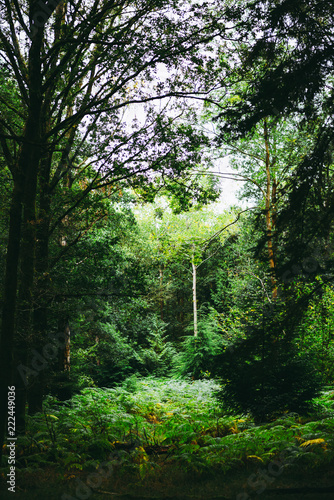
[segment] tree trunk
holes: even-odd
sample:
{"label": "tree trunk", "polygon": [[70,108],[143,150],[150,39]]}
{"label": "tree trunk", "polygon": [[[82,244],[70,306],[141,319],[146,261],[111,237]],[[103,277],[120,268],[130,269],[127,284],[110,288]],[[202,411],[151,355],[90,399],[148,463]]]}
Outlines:
{"label": "tree trunk", "polygon": [[198,336],[197,315],[197,293],[196,289],[197,281],[196,283],[197,278],[196,273],[197,269],[195,264],[194,255],[194,251],[193,249],[192,260],[192,267],[193,287],[193,307],[194,327],[194,337]]}
{"label": "tree trunk", "polygon": [[[50,165],[51,159],[48,157],[43,159],[41,166],[39,184],[39,201],[38,222],[36,226],[36,283],[34,291],[34,298],[33,325],[34,333],[32,341],[32,347],[37,351],[46,343],[48,336],[48,317],[47,313],[48,303],[48,299],[47,292],[49,284],[49,262],[48,258],[49,240],[49,216],[50,210],[49,179]],[[47,382],[45,370],[38,372],[38,375],[31,380],[28,391],[29,415],[42,411],[42,404]],[[47,360],[49,364],[51,360]]]}
{"label": "tree trunk", "polygon": [[[17,326],[22,333],[24,327],[28,326],[24,333],[26,340],[30,327],[32,289],[34,273],[35,215],[36,187],[41,144],[40,131],[40,117],[42,100],[41,89],[42,80],[41,67],[41,49],[43,37],[43,33],[40,28],[33,38],[29,52],[29,96],[28,113],[21,150],[19,154],[17,171],[12,198],[5,277],[4,300],[1,335],[1,374],[0,429],[0,460],[5,434],[5,425],[7,418],[7,387],[13,381],[13,363],[15,340],[21,340],[16,338]],[[26,388],[22,377],[14,376],[17,383],[16,392],[16,426],[18,430],[24,430],[25,417],[24,413]],[[18,287],[19,256],[21,255],[20,295],[20,325],[16,325],[16,299]],[[15,354],[15,361],[19,363],[21,358],[26,362],[26,350],[17,347]],[[24,211],[23,225],[21,233],[22,215],[22,206]]]}
{"label": "tree trunk", "polygon": [[23,188],[19,178],[14,183],[10,212],[9,232],[7,249],[3,307],[2,316],[2,327],[0,345],[0,382],[1,386],[0,395],[0,464],[4,441],[7,431],[6,427],[7,419],[7,400],[8,386],[13,385],[13,349],[15,325],[16,307],[18,280],[18,271],[20,247],[22,211],[22,200]]}
{"label": "tree trunk", "polygon": [[[28,366],[28,355],[33,337],[32,326],[33,294],[33,288],[35,268],[36,221],[35,205],[36,195],[37,170],[29,169],[31,176],[28,182],[26,178],[26,190],[24,202],[23,223],[21,246],[22,249],[20,263],[20,278],[16,336],[15,343],[15,360],[16,366]],[[16,369],[15,374],[16,398],[16,428],[19,433],[25,433],[25,410],[27,398],[27,385]]]}
{"label": "tree trunk", "polygon": [[164,318],[163,305],[164,307],[163,294],[163,266],[160,266],[159,269],[159,273],[160,291],[160,317],[162,321]]}
{"label": "tree trunk", "polygon": [[266,154],[266,190],[265,205],[266,219],[267,241],[268,257],[271,276],[272,290],[272,295],[273,299],[277,298],[277,291],[276,268],[275,259],[273,247],[272,228],[271,207],[271,185],[270,162],[270,154],[267,122],[268,121],[264,120],[264,134]]}
{"label": "tree trunk", "polygon": [[[41,87],[42,83],[41,64],[41,50],[43,34],[40,29],[32,41],[29,56],[29,75],[30,89],[29,109],[26,127],[26,141],[22,151],[20,169],[24,172],[25,188],[23,202],[23,222],[21,242],[19,301],[19,312],[17,326],[16,358],[17,366],[27,364],[27,354],[32,335],[33,290],[35,271],[36,225],[36,202],[38,173],[42,150],[41,145],[41,119],[42,97]],[[21,377],[16,376],[17,386],[16,404],[17,428],[19,432],[24,433],[25,427],[26,385]]]}
{"label": "tree trunk", "polygon": [[64,343],[63,348],[59,352],[59,370],[70,373],[70,328],[68,318],[63,318],[59,320],[58,326],[58,330],[64,334]]}
{"label": "tree trunk", "polygon": [[183,294],[180,299],[180,322],[181,328],[183,331],[184,327],[184,299]]}

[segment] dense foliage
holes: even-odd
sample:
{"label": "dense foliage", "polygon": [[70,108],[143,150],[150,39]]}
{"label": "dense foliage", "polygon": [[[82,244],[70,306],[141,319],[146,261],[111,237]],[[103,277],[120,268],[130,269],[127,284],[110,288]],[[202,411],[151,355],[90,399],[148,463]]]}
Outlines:
{"label": "dense foliage", "polygon": [[[0,348],[0,462],[2,478],[6,479],[11,451],[6,440],[8,411],[15,412],[17,443],[16,467],[28,478],[50,467],[75,478],[103,466],[114,468],[122,485],[131,485],[184,473],[202,478],[280,461],[283,470],[306,465],[321,468],[333,463],[334,310],[333,47],[333,9],[329,2],[283,0],[278,2],[158,0],[141,1],[113,0],[46,2],[0,0],[0,304],[2,310]],[[225,179],[241,183],[236,204],[229,205]],[[7,405],[8,387],[15,387],[15,404]]]}
{"label": "dense foliage", "polygon": [[[26,470],[25,475],[36,473],[45,465],[55,463],[69,471],[60,494],[61,499],[80,498],[85,484],[86,494],[110,488],[119,492],[145,494],[148,488],[153,488],[162,495],[164,488],[178,492],[172,477],[176,476],[182,481],[181,474],[204,479],[206,485],[219,474],[236,471],[239,476],[254,466],[264,468],[272,479],[276,477],[277,467],[281,467],[284,472],[293,474],[302,469],[310,473],[314,467],[325,467],[333,460],[333,390],[327,389],[316,402],[317,410],[308,417],[301,417],[295,413],[286,413],[274,421],[263,425],[256,425],[251,418],[239,415],[225,416],[225,410],[217,402],[214,393],[219,387],[214,381],[197,381],[150,377],[140,378],[133,376],[114,388],[87,388],[67,402],[62,404],[51,396],[45,399],[43,412],[29,418],[27,433],[19,438],[21,453],[17,463]],[[195,485],[187,485],[186,495],[200,486],[197,480]],[[256,485],[249,481],[247,489],[250,493]],[[22,483],[22,493],[29,494],[27,487]]]}

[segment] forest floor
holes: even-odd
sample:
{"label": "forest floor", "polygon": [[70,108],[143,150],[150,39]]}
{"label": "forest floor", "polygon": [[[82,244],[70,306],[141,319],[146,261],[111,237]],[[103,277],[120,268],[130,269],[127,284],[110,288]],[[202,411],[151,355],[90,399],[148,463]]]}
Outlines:
{"label": "forest floor", "polygon": [[9,467],[0,469],[2,488],[1,499],[15,498],[19,500],[46,499],[70,500],[137,499],[247,500],[257,498],[264,500],[334,500],[334,388],[327,388],[319,399],[317,411],[311,415],[285,414],[270,422],[257,424],[248,416],[227,416],[214,397],[218,385],[212,381],[189,381],[170,379],[137,379],[133,376],[118,388],[87,388],[66,403],[59,403],[53,397],[46,400],[44,412],[28,419],[27,435],[18,438],[16,452],[16,494],[7,491],[6,482]]}
{"label": "forest floor", "polygon": [[[169,499],[182,500],[249,500],[253,499],[270,500],[334,500],[334,469],[333,464],[325,467],[305,470],[300,469],[284,473],[279,477],[274,478],[255,467],[250,467],[245,470],[229,472],[225,474],[218,474],[214,477],[205,477],[194,474],[184,473],[176,468],[172,468],[163,474],[159,474],[154,478],[147,478],[139,481],[137,476],[127,476],[114,474],[112,478],[103,480],[97,488],[86,488],[90,473],[66,472],[54,467],[48,467],[36,473],[22,473],[18,478],[15,494],[4,490],[1,494],[1,500],[15,499],[20,500],[89,500],[106,500],[110,499],[121,500],[165,500]],[[250,479],[261,474],[262,481],[254,489],[255,482]]]}

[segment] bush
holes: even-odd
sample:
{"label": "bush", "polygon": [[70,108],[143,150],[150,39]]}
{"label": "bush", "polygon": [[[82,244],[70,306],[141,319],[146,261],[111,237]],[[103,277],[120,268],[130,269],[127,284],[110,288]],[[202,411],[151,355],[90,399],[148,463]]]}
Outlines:
{"label": "bush", "polygon": [[165,324],[151,316],[148,321],[151,328],[146,333],[145,342],[140,344],[119,330],[112,324],[105,322],[98,322],[95,327],[95,343],[87,348],[77,348],[73,350],[74,370],[81,377],[87,377],[87,386],[111,387],[121,382],[133,374],[140,374],[144,375],[153,374],[160,376],[166,376],[171,369],[176,352],[172,344],[168,342],[164,334]]}
{"label": "bush", "polygon": [[197,337],[192,336],[187,336],[183,342],[181,348],[181,353],[176,357],[175,368],[174,370],[176,375],[183,376],[190,376],[195,379],[206,378],[211,376],[215,369],[216,361],[217,356],[222,352],[223,346],[222,336],[219,334],[209,329],[201,328],[204,324],[199,323],[199,332]]}
{"label": "bush", "polygon": [[287,411],[301,413],[306,412],[312,408],[312,399],[321,393],[322,378],[316,371],[312,362],[307,356],[294,351],[292,346],[287,343],[278,341],[266,345],[265,354],[261,353],[261,344],[254,348],[252,343],[246,341],[223,353],[219,372],[224,384],[223,390],[218,393],[218,398],[233,411],[251,414],[257,422],[271,419]]}
{"label": "bush", "polygon": [[159,328],[155,331],[149,332],[148,339],[149,347],[145,348],[141,348],[138,352],[138,355],[141,361],[143,369],[142,371],[144,375],[153,374],[156,376],[167,376],[173,364],[173,361],[176,355],[176,351],[171,342],[167,341],[167,338],[164,334],[164,329]]}
{"label": "bush", "polygon": [[122,381],[130,375],[139,371],[142,367],[142,363],[136,352],[135,346],[131,344],[128,338],[124,337],[116,330],[114,326],[109,324],[100,322],[97,326],[99,331],[98,340],[93,346],[85,349],[81,348],[76,350],[73,356],[75,369],[82,375],[89,377],[90,385],[92,380],[96,385],[108,387]]}

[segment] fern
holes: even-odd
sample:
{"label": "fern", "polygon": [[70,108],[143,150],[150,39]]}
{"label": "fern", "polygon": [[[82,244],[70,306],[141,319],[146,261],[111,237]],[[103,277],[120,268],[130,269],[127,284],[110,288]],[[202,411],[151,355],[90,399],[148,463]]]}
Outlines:
{"label": "fern", "polygon": [[[291,413],[263,425],[255,425],[253,419],[224,415],[213,394],[221,387],[212,380],[187,380],[149,377],[141,378],[132,376],[117,387],[105,389],[88,387],[64,404],[49,396],[45,402],[45,413],[29,417],[27,435],[18,439],[19,454],[19,465],[26,467],[32,467],[53,462],[66,469],[83,470],[97,461],[111,460],[119,471],[135,473],[140,481],[164,465],[173,464],[189,472],[208,473],[224,472],[252,463],[266,465],[286,451],[284,463],[287,467],[301,465],[314,466],[331,462],[334,455],[334,421],[332,417],[321,418],[321,404],[327,401],[328,393],[319,398],[320,414],[302,417]],[[53,431],[57,435],[54,443],[49,433],[45,415],[53,416]]]}

